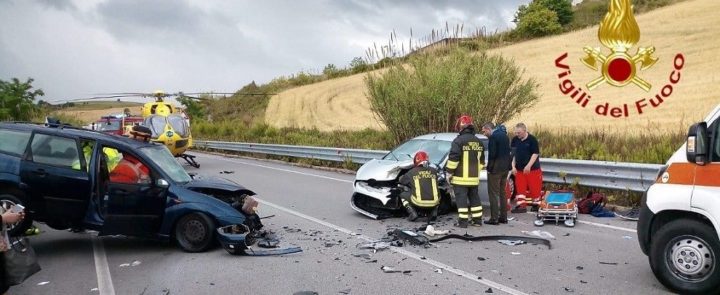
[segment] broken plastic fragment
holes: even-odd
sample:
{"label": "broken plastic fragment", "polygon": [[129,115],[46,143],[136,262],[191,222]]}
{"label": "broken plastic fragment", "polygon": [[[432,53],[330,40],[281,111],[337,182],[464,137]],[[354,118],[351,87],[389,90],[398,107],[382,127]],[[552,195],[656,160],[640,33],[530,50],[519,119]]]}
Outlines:
{"label": "broken plastic fragment", "polygon": [[357,244],[357,248],[362,249],[384,250],[390,248],[390,243],[386,242],[371,242],[367,243],[362,243],[358,245]]}
{"label": "broken plastic fragment", "polygon": [[557,239],[553,235],[546,231],[534,230],[529,232],[527,231],[522,231],[522,233],[526,235],[531,236],[537,237],[545,239]]}
{"label": "broken plastic fragment", "polygon": [[45,282],[41,282],[36,285],[41,286],[51,283],[48,281],[43,281]]}
{"label": "broken plastic fragment", "polygon": [[512,255],[521,255],[521,253],[519,252],[511,252]]}
{"label": "broken plastic fragment", "polygon": [[319,293],[314,291],[301,291],[293,293],[293,295],[319,295]]}
{"label": "broken plastic fragment", "polygon": [[493,293],[493,292],[492,288],[488,288],[485,292],[486,293]]}
{"label": "broken plastic fragment", "polygon": [[371,255],[366,253],[362,253],[358,254],[351,254],[355,257],[367,259],[370,259],[371,257]]}
{"label": "broken plastic fragment", "polygon": [[628,235],[624,236],[623,235],[623,239],[630,240],[634,239],[630,236],[626,236]]}
{"label": "broken plastic fragment", "polygon": [[139,261],[136,261],[132,262],[131,266],[136,267],[134,266],[138,266],[142,263]]}
{"label": "broken plastic fragment", "polygon": [[385,273],[397,273],[401,271],[398,271],[391,267],[385,266],[381,266],[381,270]]}
{"label": "broken plastic fragment", "polygon": [[441,274],[443,273],[442,269],[439,268],[435,270],[436,273]]}
{"label": "broken plastic fragment", "polygon": [[130,263],[124,263],[118,266],[122,268],[125,267],[129,267],[130,265]]}
{"label": "broken plastic fragment", "polygon": [[97,288],[93,288],[89,291],[92,292],[97,292],[100,290]]}
{"label": "broken plastic fragment", "polygon": [[477,260],[481,261],[485,261],[487,259],[482,257],[477,257]]}
{"label": "broken plastic fragment", "polygon": [[525,241],[519,240],[498,240],[499,243],[510,246],[514,246],[518,245],[525,244]]}
{"label": "broken plastic fragment", "polygon": [[618,263],[614,262],[599,262],[600,264],[607,265],[618,265]]}
{"label": "broken plastic fragment", "polygon": [[445,235],[449,234],[449,230],[439,230],[435,229],[432,225],[427,225],[427,226],[424,231],[425,234],[431,237],[435,236],[436,235]]}
{"label": "broken plastic fragment", "polygon": [[571,292],[570,293],[574,292],[574,290],[570,288],[566,287],[563,289],[567,292]]}
{"label": "broken plastic fragment", "polygon": [[582,270],[585,268],[581,266],[577,266],[576,269],[578,270]]}
{"label": "broken plastic fragment", "polygon": [[264,239],[258,242],[258,246],[262,248],[277,248],[279,244],[279,242],[278,240],[268,239]]}
{"label": "broken plastic fragment", "polygon": [[352,289],[347,289],[339,291],[340,294],[350,294],[351,290]]}

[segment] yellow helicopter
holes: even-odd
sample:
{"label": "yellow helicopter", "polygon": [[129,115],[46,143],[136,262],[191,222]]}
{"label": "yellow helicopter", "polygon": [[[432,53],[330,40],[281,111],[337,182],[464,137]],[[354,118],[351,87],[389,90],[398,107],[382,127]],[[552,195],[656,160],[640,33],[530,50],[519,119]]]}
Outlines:
{"label": "yellow helicopter", "polygon": [[190,119],[184,111],[178,109],[171,103],[165,101],[165,98],[172,97],[181,97],[200,100],[206,99],[193,95],[231,95],[234,93],[185,93],[181,92],[175,93],[166,93],[160,90],[150,93],[111,93],[80,100],[102,99],[130,97],[154,98],[154,101],[145,103],[142,108],[142,115],[143,121],[142,125],[148,127],[152,132],[151,141],[165,145],[175,157],[183,158],[188,164],[196,168],[200,166],[195,160],[195,156],[185,153],[192,145],[193,141],[190,126]]}

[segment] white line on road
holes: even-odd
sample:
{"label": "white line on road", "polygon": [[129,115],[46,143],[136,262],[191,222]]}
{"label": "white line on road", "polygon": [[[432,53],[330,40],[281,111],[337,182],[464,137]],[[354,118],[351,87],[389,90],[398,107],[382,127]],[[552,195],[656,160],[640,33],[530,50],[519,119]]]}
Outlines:
{"label": "white line on road", "polygon": [[115,292],[107,260],[105,249],[101,239],[94,235],[91,237],[94,254],[94,259],[97,277],[99,294],[104,295],[115,295]]}
{"label": "white line on road", "polygon": [[581,220],[577,220],[577,222],[581,223],[595,226],[608,228],[618,230],[630,232],[637,233],[637,230],[635,229],[627,228],[618,226],[614,226],[610,225],[597,223],[586,221]]}
{"label": "white line on road", "polygon": [[[528,295],[528,294],[512,288],[489,280],[480,278],[473,274],[450,266],[438,261],[428,258],[423,259],[423,257],[413,252],[397,247],[391,247],[390,250],[394,252],[414,259],[420,262],[431,265],[437,268],[440,268],[470,280],[484,285],[504,292],[509,294],[518,295]],[[369,242],[372,242],[376,240],[350,230],[313,217],[288,208],[283,207],[264,200],[258,200],[260,203],[288,213],[307,220],[313,222],[320,224],[329,228],[333,229]]]}
{"label": "white line on road", "polygon": [[297,171],[279,168],[272,167],[258,164],[251,163],[234,159],[230,159],[231,161],[242,164],[252,166],[264,168],[274,170],[303,175],[321,178],[331,180],[342,182],[351,183],[353,183],[353,181],[342,179],[325,176],[321,175],[313,174]]}

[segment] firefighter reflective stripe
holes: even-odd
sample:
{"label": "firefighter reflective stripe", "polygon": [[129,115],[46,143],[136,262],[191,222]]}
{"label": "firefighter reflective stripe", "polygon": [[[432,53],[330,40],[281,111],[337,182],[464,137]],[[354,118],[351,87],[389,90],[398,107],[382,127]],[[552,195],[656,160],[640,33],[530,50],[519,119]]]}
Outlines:
{"label": "firefighter reflective stripe", "polygon": [[428,194],[424,195],[421,195],[421,191],[420,186],[419,179],[416,179],[415,182],[416,192],[411,198],[414,205],[421,207],[436,207],[439,203],[439,198],[437,186],[437,180],[433,178],[434,179],[430,179],[431,183],[432,191],[432,195]]}
{"label": "firefighter reflective stripe", "polygon": [[464,151],[463,154],[462,158],[463,172],[462,177],[466,177],[470,176],[469,167],[470,162],[469,164],[470,155],[469,151]]}
{"label": "firefighter reflective stripe", "polygon": [[483,213],[483,208],[482,206],[478,206],[476,207],[471,207],[470,210],[472,218],[477,218],[482,217]]}
{"label": "firefighter reflective stripe", "polygon": [[406,207],[410,205],[410,203],[404,199],[402,201],[403,206]]}
{"label": "firefighter reflective stripe", "polygon": [[413,198],[417,198],[418,196],[422,196],[422,191],[421,193],[422,186],[421,188],[420,178],[415,177],[414,179],[415,193],[413,196]]}
{"label": "firefighter reflective stripe", "polygon": [[451,161],[449,160],[446,165],[447,169],[453,170],[456,169],[459,163],[458,161]]}
{"label": "firefighter reflective stripe", "polygon": [[461,219],[469,219],[469,215],[468,213],[469,209],[467,208],[458,208],[458,217]]}
{"label": "firefighter reflective stripe", "polygon": [[451,183],[456,185],[469,186],[479,185],[480,181],[479,177],[462,177],[456,176],[451,179]]}

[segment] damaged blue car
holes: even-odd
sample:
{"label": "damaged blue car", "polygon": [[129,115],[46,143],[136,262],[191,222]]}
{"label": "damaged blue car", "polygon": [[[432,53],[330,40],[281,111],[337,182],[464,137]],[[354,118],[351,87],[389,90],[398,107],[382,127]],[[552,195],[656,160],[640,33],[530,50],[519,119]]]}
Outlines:
{"label": "damaged blue car", "polygon": [[42,222],[55,229],[87,229],[99,231],[99,235],[121,235],[169,239],[174,240],[184,250],[190,252],[202,252],[216,244],[220,228],[231,226],[246,229],[223,239],[237,245],[249,245],[245,239],[263,227],[255,211],[258,203],[254,198],[255,192],[227,179],[191,177],[164,146],[136,141],[123,137],[66,126],[49,126],[26,123],[0,123],[0,204],[7,209],[18,203],[25,207],[26,219],[10,226],[10,235],[20,235],[35,221]]}

